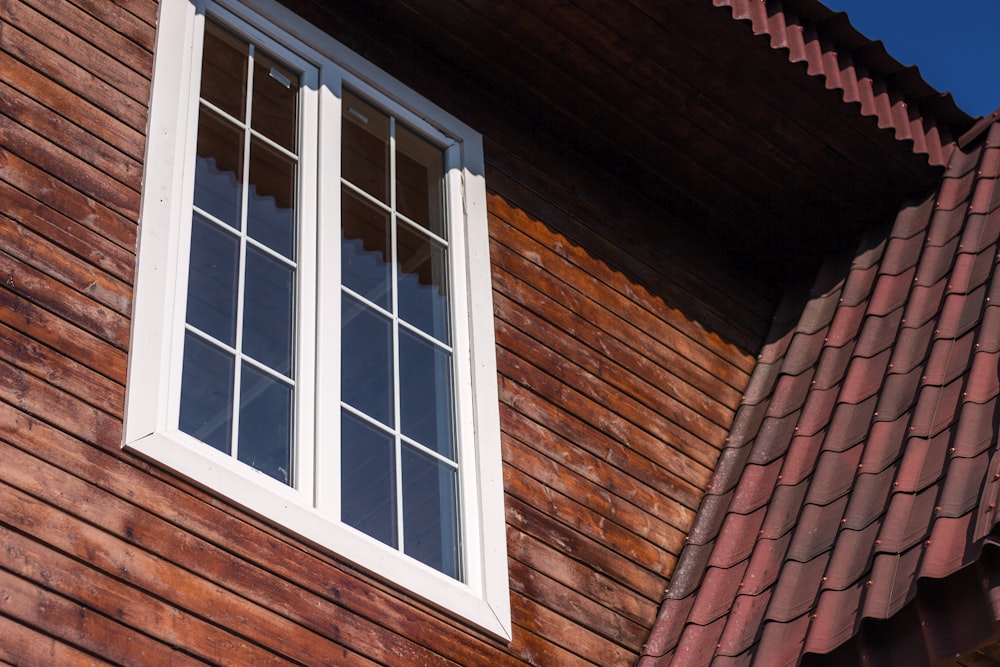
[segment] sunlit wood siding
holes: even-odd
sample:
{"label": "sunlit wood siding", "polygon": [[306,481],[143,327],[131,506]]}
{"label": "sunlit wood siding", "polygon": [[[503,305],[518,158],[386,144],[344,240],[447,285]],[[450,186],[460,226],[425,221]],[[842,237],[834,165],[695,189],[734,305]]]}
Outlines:
{"label": "sunlit wood siding", "polygon": [[485,133],[514,640],[508,643],[489,637],[350,565],[250,516],[222,499],[120,449],[138,209],[157,4],[151,0],[2,0],[0,6],[0,400],[0,659],[14,664],[266,664],[401,665],[630,664],[643,644],[750,371],[773,298],[715,263],[711,252],[658,224],[662,216],[604,167],[524,135],[524,120],[438,63],[407,36],[382,33],[351,11],[289,2],[352,47]]}

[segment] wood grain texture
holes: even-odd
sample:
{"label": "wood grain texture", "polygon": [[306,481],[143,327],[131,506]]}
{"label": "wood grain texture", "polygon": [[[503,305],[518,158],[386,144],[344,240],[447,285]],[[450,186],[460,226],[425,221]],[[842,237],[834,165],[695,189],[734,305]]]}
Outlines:
{"label": "wood grain texture", "polygon": [[775,295],[714,260],[683,233],[659,224],[672,215],[622,188],[610,168],[527,133],[518,102],[499,100],[408,37],[330,3],[289,2],[340,40],[365,44],[365,56],[483,131],[485,139],[505,495],[514,637],[505,643],[316,546],[121,448],[135,252],[156,5],[152,0],[0,0],[0,199],[0,507],[0,659],[14,664],[89,664],[576,665],[629,665],[642,647],[749,375]]}

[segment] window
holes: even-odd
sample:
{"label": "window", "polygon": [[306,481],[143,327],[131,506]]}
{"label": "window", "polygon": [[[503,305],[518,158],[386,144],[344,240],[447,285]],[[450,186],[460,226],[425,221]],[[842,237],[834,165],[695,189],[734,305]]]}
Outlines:
{"label": "window", "polygon": [[161,2],[143,192],[124,445],[279,525],[501,636],[510,637],[493,329],[481,139],[476,133],[288,11],[268,1]]}

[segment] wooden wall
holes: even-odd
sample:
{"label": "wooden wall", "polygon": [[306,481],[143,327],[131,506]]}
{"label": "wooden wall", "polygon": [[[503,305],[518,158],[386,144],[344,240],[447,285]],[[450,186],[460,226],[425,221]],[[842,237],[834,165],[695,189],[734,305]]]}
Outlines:
{"label": "wooden wall", "polygon": [[714,265],[711,255],[662,227],[657,214],[604,170],[526,136],[522,122],[462,80],[400,37],[379,36],[348,12],[297,4],[368,56],[485,132],[514,638],[509,645],[482,634],[396,589],[120,449],[134,256],[156,8],[154,0],[0,0],[0,469],[0,661],[29,665],[123,664],[540,665],[626,665],[633,662],[647,634],[747,378],[775,297]]}

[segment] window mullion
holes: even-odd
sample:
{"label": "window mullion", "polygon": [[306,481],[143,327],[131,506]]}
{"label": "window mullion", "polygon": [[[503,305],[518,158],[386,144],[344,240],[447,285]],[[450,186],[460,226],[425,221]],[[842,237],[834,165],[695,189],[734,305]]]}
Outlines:
{"label": "window mullion", "polygon": [[250,42],[247,63],[247,83],[244,104],[244,112],[242,168],[240,214],[240,240],[238,281],[237,286],[235,347],[237,351],[234,367],[233,416],[230,455],[235,458],[239,459],[239,432],[242,378],[244,301],[245,291],[247,244],[247,213],[249,193],[250,153],[251,136],[250,131],[252,107],[255,46]]}
{"label": "window mullion", "polygon": [[402,455],[400,393],[399,329],[398,258],[396,171],[396,117],[389,115],[389,166],[387,176],[389,183],[390,217],[391,287],[393,362],[393,383],[392,387],[394,410],[394,471],[396,496],[395,500],[397,520],[396,524],[398,547],[400,551],[405,553],[405,542],[402,471]]}
{"label": "window mullion", "polygon": [[[319,262],[317,269],[317,292],[312,301],[316,309],[316,324],[313,330],[316,378],[315,412],[317,423],[314,429],[315,445],[315,468],[313,475],[315,507],[329,515],[341,520],[341,486],[329,482],[341,479],[341,348],[340,344],[342,287],[341,282],[341,244],[340,222],[342,202],[341,153],[341,83],[339,70],[326,66],[320,71],[319,114],[316,141],[317,148],[317,226],[316,233]],[[328,337],[320,340],[320,331]]]}

